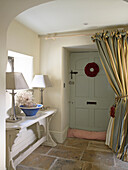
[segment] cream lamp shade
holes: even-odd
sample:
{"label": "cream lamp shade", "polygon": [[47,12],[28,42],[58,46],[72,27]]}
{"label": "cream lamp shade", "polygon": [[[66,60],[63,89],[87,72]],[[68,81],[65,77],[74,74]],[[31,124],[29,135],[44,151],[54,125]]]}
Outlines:
{"label": "cream lamp shade", "polygon": [[48,75],[35,75],[33,80],[31,86],[35,88],[43,88],[52,87],[52,85],[49,79]]}
{"label": "cream lamp shade", "polygon": [[48,87],[52,87],[52,85],[49,79],[48,75],[35,75],[31,85],[31,87],[36,88],[40,88],[41,94],[41,103],[43,106],[43,90]]}
{"label": "cream lamp shade", "polygon": [[28,89],[29,88],[25,79],[23,76],[23,74],[19,72],[6,72],[6,89],[11,90],[13,91],[10,93],[12,96],[12,111],[10,117],[5,121],[10,122],[15,122],[21,120],[21,118],[19,118],[16,116],[15,105],[15,99],[14,99],[16,92],[15,94],[14,90],[24,89]]}
{"label": "cream lamp shade", "polygon": [[6,89],[11,90],[26,89],[28,89],[29,88],[25,79],[23,76],[23,74],[19,72],[6,72]]}

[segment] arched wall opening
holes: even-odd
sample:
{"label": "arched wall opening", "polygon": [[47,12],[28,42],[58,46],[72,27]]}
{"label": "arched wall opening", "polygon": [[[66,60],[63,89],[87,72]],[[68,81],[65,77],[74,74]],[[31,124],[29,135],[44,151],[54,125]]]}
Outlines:
{"label": "arched wall opening", "polygon": [[39,5],[43,3],[53,1],[51,0],[28,0],[22,1],[12,0],[11,2],[8,0],[5,1],[3,0],[1,1],[0,2],[0,21],[1,25],[0,30],[0,60],[1,58],[0,67],[0,105],[1,103],[0,112],[0,134],[1,138],[0,143],[0,168],[1,170],[5,170],[6,168],[6,127],[5,123],[6,113],[5,98],[6,90],[5,92],[6,87],[6,83],[5,81],[6,77],[5,76],[7,60],[7,48],[6,44],[7,40],[7,33],[8,27],[11,22],[17,15],[26,10],[35,6]]}

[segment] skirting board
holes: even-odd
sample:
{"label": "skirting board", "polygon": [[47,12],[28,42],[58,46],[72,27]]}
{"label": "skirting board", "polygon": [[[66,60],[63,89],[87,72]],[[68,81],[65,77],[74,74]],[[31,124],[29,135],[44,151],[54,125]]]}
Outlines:
{"label": "skirting board", "polygon": [[65,131],[60,132],[56,131],[50,131],[50,132],[52,136],[55,140],[57,143],[63,143],[67,137],[67,132],[69,127],[67,127],[63,130]]}

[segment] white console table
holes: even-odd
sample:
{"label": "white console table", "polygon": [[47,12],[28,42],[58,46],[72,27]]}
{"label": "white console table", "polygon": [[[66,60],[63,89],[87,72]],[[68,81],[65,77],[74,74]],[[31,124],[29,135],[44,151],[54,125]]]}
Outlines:
{"label": "white console table", "polygon": [[56,111],[56,109],[47,109],[49,110],[40,111],[34,116],[30,117],[22,116],[22,120],[18,122],[14,123],[6,123],[6,149],[7,155],[6,164],[7,170],[15,170],[17,165],[22,161],[30,154],[40,145],[43,143],[44,145],[51,146],[56,146],[56,144],[52,138],[49,132],[49,127],[50,121],[52,117]]}

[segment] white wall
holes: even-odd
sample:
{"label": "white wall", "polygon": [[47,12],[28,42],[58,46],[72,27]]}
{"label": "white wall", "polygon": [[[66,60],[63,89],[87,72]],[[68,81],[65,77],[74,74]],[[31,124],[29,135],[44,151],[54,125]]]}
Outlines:
{"label": "white wall", "polygon": [[[55,40],[45,40],[43,36],[41,39],[41,57],[40,68],[41,74],[48,74],[53,85],[53,87],[45,90],[44,93],[44,104],[53,107],[57,108],[58,111],[54,117],[52,122],[51,123],[51,130],[54,136],[58,142],[63,142],[63,141],[65,137],[66,131],[68,124],[69,119],[68,121],[69,111],[68,113],[69,108],[65,108],[68,102],[68,94],[67,96],[68,87],[66,83],[67,88],[63,89],[63,83],[68,81],[64,75],[65,74],[69,74],[66,72],[64,67],[69,67],[65,65],[67,60],[68,63],[68,52],[64,51],[63,47],[67,47],[84,45],[93,44],[93,43],[90,36],[89,37],[85,36],[87,37],[70,37],[72,38],[67,37],[63,38],[59,38]],[[64,56],[66,57],[64,60]]]}
{"label": "white wall", "polygon": [[6,144],[5,133],[6,135],[5,122],[6,109],[5,106],[5,76],[7,59],[6,42],[7,30],[10,23],[16,16],[17,15],[27,9],[45,2],[51,1],[49,0],[24,0],[20,1],[14,0],[1,0],[0,3],[0,42],[0,106],[1,104],[0,111],[0,138],[1,136],[0,143],[0,170],[5,170],[5,162],[6,156],[5,152]]}

